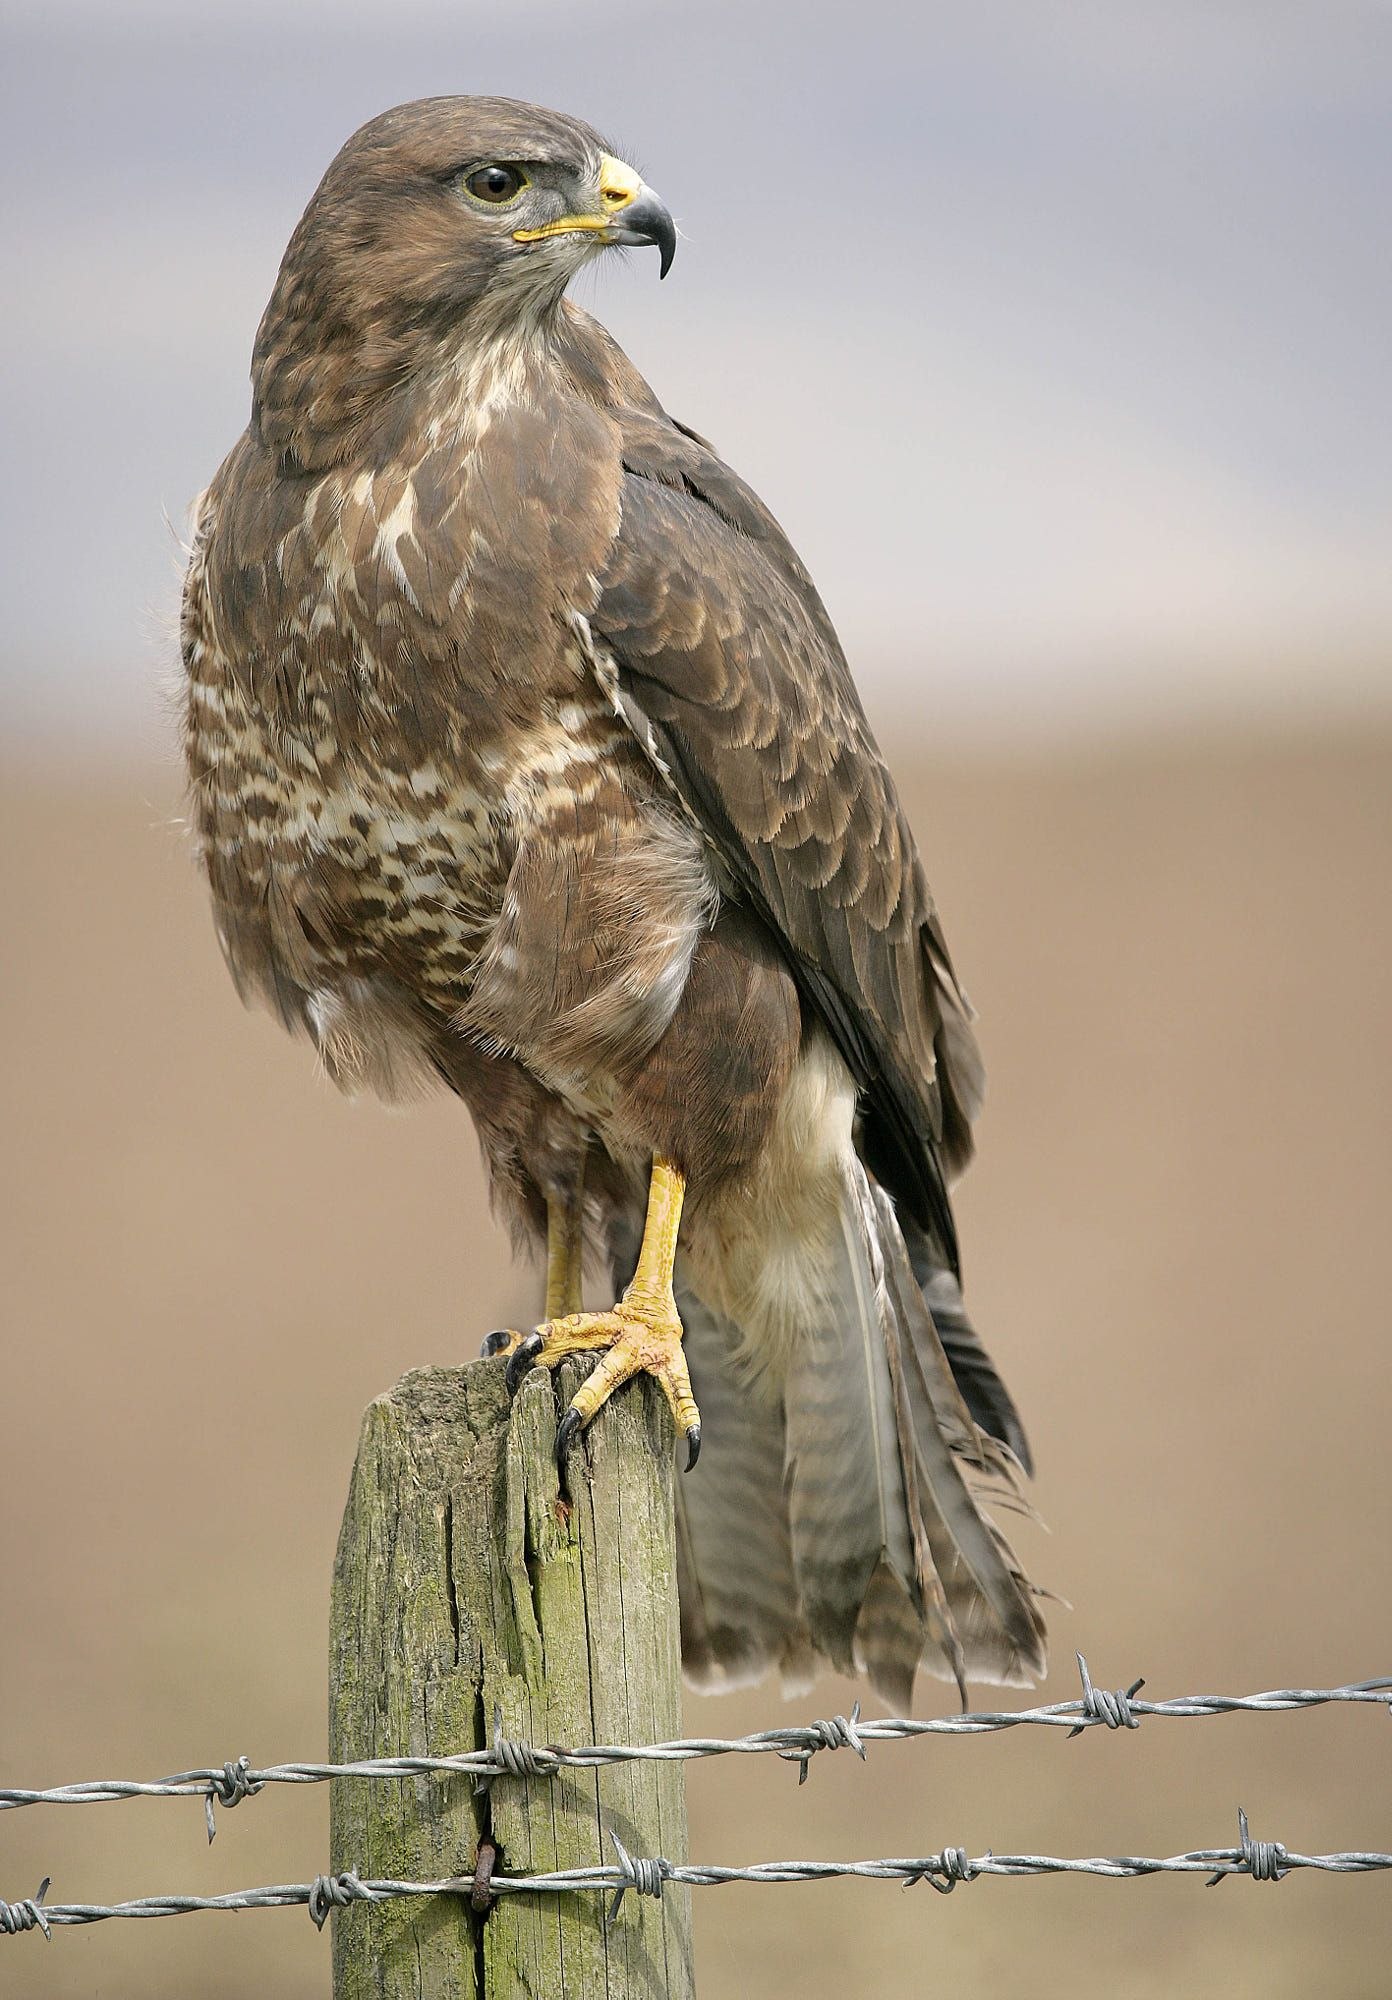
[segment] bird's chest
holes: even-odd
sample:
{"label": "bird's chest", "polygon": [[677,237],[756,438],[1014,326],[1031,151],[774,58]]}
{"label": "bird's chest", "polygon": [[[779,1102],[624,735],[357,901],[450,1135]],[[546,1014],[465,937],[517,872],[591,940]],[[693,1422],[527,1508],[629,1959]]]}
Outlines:
{"label": "bird's chest", "polygon": [[462,1006],[502,910],[519,844],[536,828],[576,826],[620,807],[630,785],[642,782],[631,742],[594,681],[563,700],[542,700],[530,715],[441,720],[435,729],[406,728],[388,704],[372,703],[345,728],[329,695],[309,696],[303,726],[273,722],[226,677],[219,686],[194,687],[194,767],[208,773],[198,789],[204,855],[233,961],[241,951],[280,983],[288,979],[307,991],[384,977],[446,1012]]}

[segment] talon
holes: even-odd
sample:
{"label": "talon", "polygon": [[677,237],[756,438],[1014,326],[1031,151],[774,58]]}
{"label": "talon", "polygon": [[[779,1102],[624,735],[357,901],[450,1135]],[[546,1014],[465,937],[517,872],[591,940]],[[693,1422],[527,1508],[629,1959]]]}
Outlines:
{"label": "talon", "polygon": [[507,1361],[506,1384],[512,1396],[533,1363],[552,1369],[568,1356],[587,1353],[602,1357],[575,1394],[557,1429],[556,1454],[564,1488],[566,1454],[575,1437],[620,1386],[642,1372],[657,1381],[669,1405],[677,1432],[687,1440],[687,1470],[696,1465],[701,1443],[700,1418],[682,1345],[683,1331],[673,1292],[673,1262],[685,1183],[680,1170],[662,1158],[654,1159],[644,1235],[633,1279],[611,1311],[553,1314],[561,1287],[548,1285],[548,1319],[516,1344]]}
{"label": "talon", "polygon": [[563,1485],[565,1481],[567,1454],[571,1443],[582,1427],[581,1413],[572,1406],[566,1409],[557,1430],[555,1454]]}
{"label": "talon", "polygon": [[511,1348],[516,1338],[512,1331],[505,1329],[497,1329],[488,1333],[483,1340],[480,1351],[481,1358],[490,1358]]}
{"label": "talon", "polygon": [[526,1336],[514,1350],[508,1361],[505,1380],[509,1398],[515,1397],[525,1376],[542,1350],[543,1338],[539,1332],[533,1331]]}

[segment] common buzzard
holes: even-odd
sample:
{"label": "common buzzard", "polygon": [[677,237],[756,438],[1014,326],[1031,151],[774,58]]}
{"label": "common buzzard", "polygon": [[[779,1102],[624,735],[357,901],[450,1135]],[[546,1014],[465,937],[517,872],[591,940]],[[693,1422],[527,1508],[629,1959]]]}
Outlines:
{"label": "common buzzard", "polygon": [[[581,121],[511,100],[446,96],[398,107],[364,126],[338,153],[293,234],[254,346],[252,419],[199,503],[183,606],[188,752],[200,849],[235,982],[311,1038],[335,1082],[397,1098],[442,1082],[474,1115],[497,1196],[520,1232],[546,1245],[544,1324],[494,1339],[511,1376],[585,1348],[603,1355],[561,1423],[560,1448],[636,1370],[658,1377],[701,1472],[679,1484],[680,1595],[685,1663],[697,1682],[726,1684],[776,1665],[796,1677],[819,1655],[907,1706],[916,1667],[1015,1683],[1043,1670],[1037,1597],[980,1501],[1011,1498],[1029,1453],[1014,1405],[964,1312],[948,1183],[968,1159],[982,1076],[974,1037],[912,837],[817,591],[771,515],[706,441],[670,417],[604,329],[564,297],[569,279],[608,244],[656,244],[665,274],[677,236],[661,200]],[[603,1313],[581,1309],[585,1247],[614,1267],[619,1302]]]}

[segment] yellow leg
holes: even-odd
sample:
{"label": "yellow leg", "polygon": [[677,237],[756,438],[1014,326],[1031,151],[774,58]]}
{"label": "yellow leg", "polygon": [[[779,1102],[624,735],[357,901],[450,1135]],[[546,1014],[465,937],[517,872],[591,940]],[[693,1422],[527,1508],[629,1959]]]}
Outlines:
{"label": "yellow leg", "polygon": [[574,1188],[564,1200],[548,1198],[547,1266],[544,1316],[547,1321],[579,1313],[583,1307],[582,1277],[583,1257],[583,1164]]}
{"label": "yellow leg", "polygon": [[512,1350],[508,1364],[508,1386],[515,1391],[527,1369],[534,1365],[554,1367],[569,1353],[607,1349],[601,1362],[575,1396],[560,1425],[556,1448],[562,1456],[575,1433],[589,1421],[617,1387],[639,1372],[651,1373],[660,1383],[688,1445],[688,1470],[696,1461],[700,1445],[700,1419],[682,1346],[682,1329],[673,1294],[672,1279],[685,1183],[683,1174],[669,1162],[658,1157],[653,1165],[644,1235],[633,1280],[611,1312],[591,1314],[576,1311],[552,1316]]}
{"label": "yellow leg", "polygon": [[[544,1304],[545,1322],[580,1313],[583,1309],[584,1189],[584,1158],[580,1157],[572,1183],[564,1195],[547,1194],[547,1253]],[[498,1329],[486,1335],[481,1348],[482,1357],[510,1356],[529,1335],[513,1329]]]}

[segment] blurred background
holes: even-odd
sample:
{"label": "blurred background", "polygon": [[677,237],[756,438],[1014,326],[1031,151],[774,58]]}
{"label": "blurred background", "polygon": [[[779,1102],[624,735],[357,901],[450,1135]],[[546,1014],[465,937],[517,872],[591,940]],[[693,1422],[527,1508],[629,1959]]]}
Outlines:
{"label": "blurred background", "polygon": [[[340,1100],[270,1023],[243,1015],[223,971],[185,839],[172,703],[180,535],[188,505],[246,420],[249,345],[286,237],[336,145],[387,103],[440,91],[503,91],[585,115],[665,194],[686,239],[666,286],[649,258],[607,259],[583,291],[679,416],[713,438],[783,519],[821,585],[901,782],[981,1025],[992,1078],[979,1159],[960,1194],[970,1300],[1030,1422],[1049,1537],[1021,1532],[1033,1572],[1058,1591],[1049,1700],[1073,1694],[1077,1647],[1106,1686],[1146,1674],[1149,1694],[1325,1685],[1391,1671],[1387,1218],[1392,1200],[1392,417],[1386,204],[1392,153],[1392,21],[1384,4],[1042,4],[644,7],[403,0],[3,0],[3,635],[4,1386],[0,1393],[0,1783],[15,1785],[323,1755],[327,1581],[362,1406],[409,1365],[472,1357],[486,1328],[533,1311],[534,1285],[488,1222],[472,1133],[451,1103],[398,1114]],[[1335,1712],[893,1747],[816,1763],[806,1789],[766,1760],[691,1770],[692,1853],[718,1862],[970,1849],[1166,1853],[1232,1841],[1240,1802],[1258,1834],[1303,1850],[1392,1847],[1392,1736],[1378,1712]],[[699,1992],[716,1996],[962,1993],[1385,1995],[1387,1883],[1298,1876],[1276,1890],[1188,1881],[983,1883],[950,1899],[878,1885],[727,1890],[694,1898]],[[322,1790],[266,1793],[205,1842],[197,1803],[35,1810],[0,1817],[0,1895],[72,1901],[307,1879],[327,1863],[327,1798]],[[328,1946],[290,1912],[7,1939],[0,1983],[24,1996],[326,1994]],[[789,1709],[774,1687],[687,1705],[692,1730],[724,1733],[846,1708],[855,1691],[830,1681]]]}

